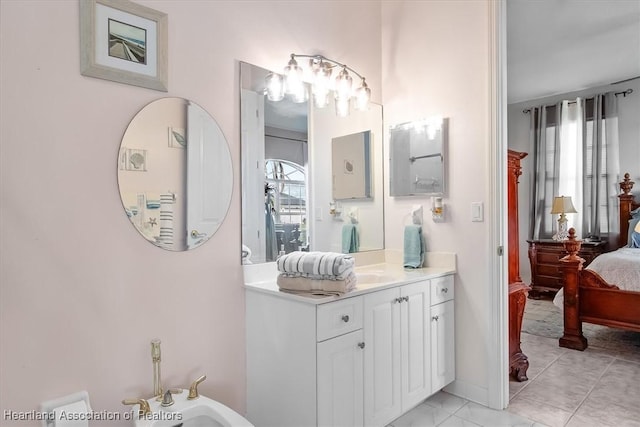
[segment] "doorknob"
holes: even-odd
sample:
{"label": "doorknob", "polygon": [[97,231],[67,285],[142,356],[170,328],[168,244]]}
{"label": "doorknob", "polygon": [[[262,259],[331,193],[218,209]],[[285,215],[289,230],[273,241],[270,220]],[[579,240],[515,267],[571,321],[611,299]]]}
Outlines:
{"label": "doorknob", "polygon": [[202,238],[206,237],[206,233],[199,233],[196,229],[192,230],[190,234],[192,238],[196,239],[197,238]]}

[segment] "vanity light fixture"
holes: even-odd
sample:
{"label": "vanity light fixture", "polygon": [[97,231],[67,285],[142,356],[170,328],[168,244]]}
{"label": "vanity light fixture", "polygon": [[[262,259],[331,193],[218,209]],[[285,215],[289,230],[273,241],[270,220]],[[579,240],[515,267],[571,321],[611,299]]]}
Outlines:
{"label": "vanity light fixture", "polygon": [[[287,96],[294,102],[300,103],[306,101],[309,95],[303,82],[310,81],[312,86],[312,93],[314,105],[318,108],[324,108],[329,104],[331,91],[333,93],[337,115],[344,117],[349,116],[352,100],[353,99],[355,110],[367,110],[371,95],[371,91],[362,75],[347,65],[320,55],[312,55],[292,54],[282,76],[276,73],[269,73],[265,79],[265,93],[270,101],[278,101]],[[309,58],[309,69],[305,70],[298,65],[296,58]],[[349,73],[356,75],[360,80],[360,87],[353,89],[353,79]],[[334,68],[341,69],[332,80],[332,73]],[[305,71],[309,74],[305,77]]]}

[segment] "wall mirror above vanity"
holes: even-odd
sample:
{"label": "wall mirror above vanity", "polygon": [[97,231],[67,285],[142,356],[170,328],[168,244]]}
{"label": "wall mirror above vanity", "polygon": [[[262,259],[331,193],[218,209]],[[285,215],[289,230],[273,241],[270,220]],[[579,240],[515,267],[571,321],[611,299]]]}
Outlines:
{"label": "wall mirror above vanity", "polygon": [[446,156],[448,132],[448,119],[437,116],[425,120],[403,123],[390,128],[390,196],[430,195],[441,195],[445,193],[446,187]]}
{"label": "wall mirror above vanity", "polygon": [[216,122],[203,108],[191,101],[181,98],[161,98],[145,106],[132,120],[126,130],[121,143],[118,160],[118,179],[119,191],[125,212],[136,229],[146,240],[163,249],[175,251],[184,251],[199,247],[213,235],[222,223],[230,205],[233,183],[232,161],[226,139]]}
{"label": "wall mirror above vanity", "polygon": [[[316,106],[306,97],[295,99],[286,96],[274,102],[266,96],[265,81],[272,71],[244,62],[240,62],[242,185],[242,222],[243,264],[273,262],[281,251],[287,253],[298,250],[343,252],[343,230],[346,225],[353,226],[358,234],[357,252],[384,249],[383,164],[383,136],[382,105],[370,103],[365,111],[353,109],[347,117],[337,116],[334,103],[321,108]],[[349,191],[350,185],[339,182],[334,187],[334,170],[339,170],[341,176],[358,179],[358,192]]]}

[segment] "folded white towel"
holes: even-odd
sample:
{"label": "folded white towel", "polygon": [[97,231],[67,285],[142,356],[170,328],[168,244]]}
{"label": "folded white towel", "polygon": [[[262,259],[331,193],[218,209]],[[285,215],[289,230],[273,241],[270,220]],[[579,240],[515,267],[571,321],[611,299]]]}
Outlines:
{"label": "folded white towel", "polygon": [[299,274],[311,275],[315,278],[327,279],[332,277],[339,279],[343,279],[353,272],[355,265],[355,261],[352,256],[339,253],[329,252],[309,252],[295,251],[280,257],[277,261],[277,267],[279,272],[285,273],[296,276]]}
{"label": "folded white towel", "polygon": [[309,293],[314,295],[333,294],[341,295],[355,289],[357,282],[356,276],[353,272],[341,280],[320,280],[302,276],[296,277],[291,277],[281,274],[277,277],[277,283],[280,289],[284,291],[288,291],[298,293]]}

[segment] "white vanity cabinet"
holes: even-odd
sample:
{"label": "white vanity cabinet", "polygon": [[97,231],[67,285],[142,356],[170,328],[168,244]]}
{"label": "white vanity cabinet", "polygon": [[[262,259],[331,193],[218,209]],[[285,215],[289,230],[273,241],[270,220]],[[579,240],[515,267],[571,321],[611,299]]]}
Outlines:
{"label": "white vanity cabinet", "polygon": [[365,346],[362,328],[363,324],[363,297],[354,297],[331,303],[319,305],[317,311],[317,426],[363,426],[363,355]]}
{"label": "white vanity cabinet", "polygon": [[430,320],[431,326],[431,369],[432,391],[434,393],[441,389],[455,379],[455,339],[454,335],[455,331],[454,326],[454,289],[452,276],[447,276],[435,279],[434,278],[431,289],[432,293],[431,298]]}
{"label": "white vanity cabinet", "polygon": [[311,299],[247,286],[246,300],[247,338],[247,418],[256,426],[300,427],[313,426],[384,426],[410,409],[453,380],[453,274],[368,288],[338,299],[332,298]]}
{"label": "white vanity cabinet", "polygon": [[364,327],[366,348],[365,355],[365,425],[369,426],[386,425],[401,414],[412,408],[431,394],[430,335],[431,329],[429,324],[430,308],[430,281],[426,280],[365,295]]}

